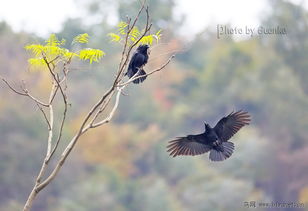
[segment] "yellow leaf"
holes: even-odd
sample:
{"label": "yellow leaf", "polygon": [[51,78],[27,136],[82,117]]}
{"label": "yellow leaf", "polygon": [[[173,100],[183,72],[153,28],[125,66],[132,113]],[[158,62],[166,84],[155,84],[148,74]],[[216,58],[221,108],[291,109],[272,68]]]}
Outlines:
{"label": "yellow leaf", "polygon": [[128,25],[126,22],[121,21],[118,25],[118,32],[119,30],[120,34],[125,35],[126,33],[126,29]]}
{"label": "yellow leaf", "polygon": [[111,41],[114,42],[119,42],[121,39],[122,38],[118,35],[114,33],[109,33],[108,36],[111,37]]}
{"label": "yellow leaf", "polygon": [[30,58],[29,60],[28,58],[28,62],[30,66],[31,71],[32,70],[40,70],[47,69],[46,63],[44,59],[42,58]]}
{"label": "yellow leaf", "polygon": [[82,34],[77,35],[75,38],[74,38],[72,43],[88,43],[89,35],[86,33]]}
{"label": "yellow leaf", "polygon": [[27,45],[26,44],[25,49],[33,53],[35,57],[42,56],[42,52],[44,52],[44,46],[37,44],[30,44],[32,45]]}
{"label": "yellow leaf", "polygon": [[59,46],[65,44],[65,40],[63,38],[60,42],[60,39],[59,41],[55,34],[51,34],[49,38],[46,42],[48,46]]}
{"label": "yellow leaf", "polygon": [[89,60],[90,65],[93,61],[95,62],[99,62],[99,61],[105,54],[104,52],[98,49],[97,49],[85,48],[87,49],[82,49],[79,53],[79,58],[82,60]]}

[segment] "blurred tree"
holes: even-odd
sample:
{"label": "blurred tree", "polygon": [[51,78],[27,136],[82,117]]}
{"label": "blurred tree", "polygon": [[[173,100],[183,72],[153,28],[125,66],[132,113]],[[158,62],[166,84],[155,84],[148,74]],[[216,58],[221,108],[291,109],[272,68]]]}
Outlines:
{"label": "blurred tree", "polygon": [[303,4],[295,4],[291,2],[284,0],[270,0],[271,10],[269,14],[263,19],[263,25],[269,28],[275,28],[278,26],[281,28],[286,28],[287,33],[286,35],[270,36],[262,36],[263,42],[273,46],[276,51],[283,59],[284,63],[292,69],[296,73],[300,80],[306,94],[308,94],[308,85],[305,79],[308,79],[308,63],[307,59],[308,49],[308,39],[307,35],[308,27],[308,13]]}

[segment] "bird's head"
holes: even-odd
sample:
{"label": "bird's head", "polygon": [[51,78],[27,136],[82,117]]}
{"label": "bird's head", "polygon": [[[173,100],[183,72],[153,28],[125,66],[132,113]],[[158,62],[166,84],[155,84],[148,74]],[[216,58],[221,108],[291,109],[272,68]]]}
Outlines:
{"label": "bird's head", "polygon": [[148,53],[149,45],[145,45],[147,44],[143,45],[139,45],[139,48],[138,46],[137,51],[141,53],[146,54]]}

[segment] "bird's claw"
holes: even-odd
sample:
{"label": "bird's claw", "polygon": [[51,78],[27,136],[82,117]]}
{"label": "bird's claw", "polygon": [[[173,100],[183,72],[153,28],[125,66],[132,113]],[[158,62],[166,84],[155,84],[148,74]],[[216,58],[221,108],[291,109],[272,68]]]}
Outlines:
{"label": "bird's claw", "polygon": [[219,140],[216,140],[214,143],[215,146],[218,146],[219,144]]}

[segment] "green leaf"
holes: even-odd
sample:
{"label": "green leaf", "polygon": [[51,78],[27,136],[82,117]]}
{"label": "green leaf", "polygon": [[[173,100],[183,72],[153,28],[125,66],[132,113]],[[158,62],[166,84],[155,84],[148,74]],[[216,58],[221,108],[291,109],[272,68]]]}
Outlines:
{"label": "green leaf", "polygon": [[86,33],[82,34],[80,34],[75,37],[74,38],[72,43],[88,43],[89,35]]}
{"label": "green leaf", "polygon": [[99,62],[99,61],[105,54],[104,52],[98,49],[97,49],[85,48],[87,49],[82,49],[79,53],[79,58],[82,60],[89,60],[90,65],[93,61],[95,62]]}

